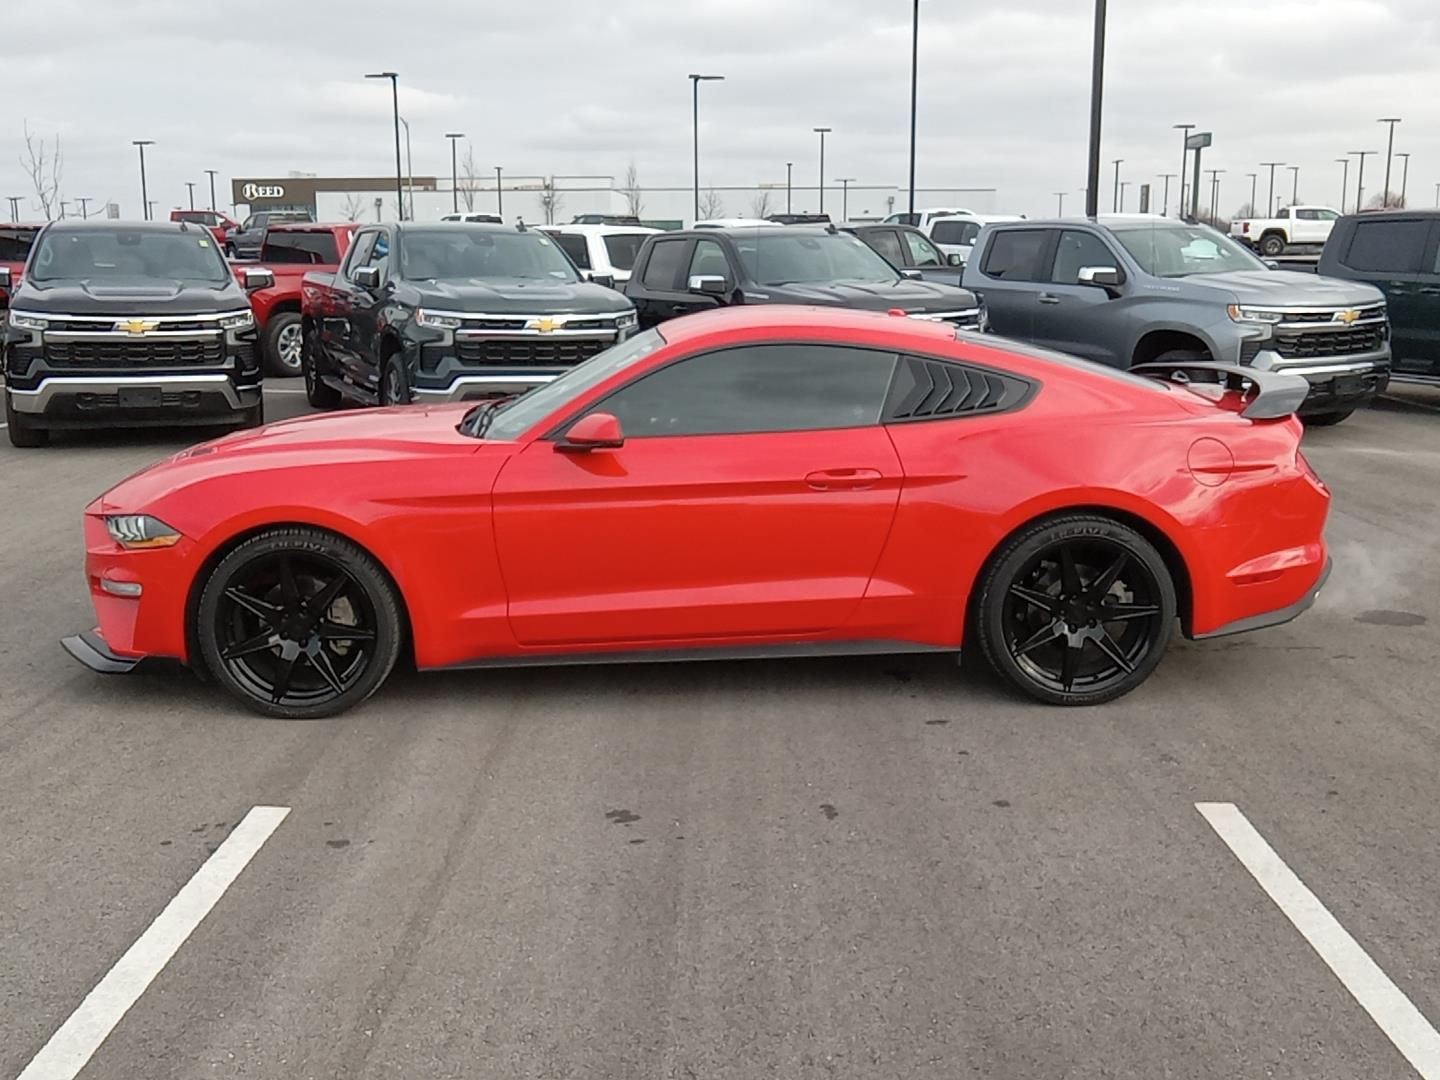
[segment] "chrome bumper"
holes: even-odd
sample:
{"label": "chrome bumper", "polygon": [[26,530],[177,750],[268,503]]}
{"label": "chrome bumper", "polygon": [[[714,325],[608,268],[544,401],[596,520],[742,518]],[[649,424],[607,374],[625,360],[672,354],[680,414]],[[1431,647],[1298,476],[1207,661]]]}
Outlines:
{"label": "chrome bumper", "polygon": [[504,374],[465,376],[456,379],[446,388],[413,387],[412,395],[415,399],[433,402],[452,401],[462,401],[466,399],[502,395],[516,395],[552,381],[562,372],[557,371],[525,374]]}
{"label": "chrome bumper", "polygon": [[1366,353],[1328,359],[1322,358],[1287,359],[1274,350],[1259,351],[1253,362],[1253,367],[1279,373],[1301,375],[1312,383],[1324,382],[1336,376],[1389,372],[1391,361],[1390,350],[1384,349]]}
{"label": "chrome bumper", "polygon": [[124,388],[153,388],[174,392],[199,391],[221,395],[232,409],[239,411],[259,405],[261,398],[260,386],[237,388],[228,376],[221,374],[205,374],[185,375],[168,374],[164,375],[108,376],[46,376],[34,390],[9,389],[9,393],[16,413],[44,414],[52,401],[84,394],[113,394]]}

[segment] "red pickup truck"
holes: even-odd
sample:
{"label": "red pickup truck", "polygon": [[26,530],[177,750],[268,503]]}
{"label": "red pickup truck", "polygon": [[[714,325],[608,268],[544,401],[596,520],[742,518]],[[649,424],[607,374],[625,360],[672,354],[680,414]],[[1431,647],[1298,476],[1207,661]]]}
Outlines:
{"label": "red pickup truck", "polygon": [[[12,287],[19,282],[32,245],[41,225],[37,224],[7,224],[0,227],[0,265],[9,269]],[[0,308],[7,307],[9,298],[7,290],[0,288]]]}
{"label": "red pickup truck", "polygon": [[201,209],[175,209],[170,212],[170,220],[202,225],[209,228],[222,250],[226,240],[226,230],[234,227],[238,224],[226,215],[218,211]]}
{"label": "red pickup truck", "polygon": [[301,326],[301,279],[309,271],[336,271],[348,250],[357,225],[352,223],[324,224],[299,222],[270,226],[266,231],[258,262],[231,263],[236,275],[242,278],[246,270],[264,268],[274,273],[275,285],[250,293],[252,308],[263,349],[266,375],[283,377],[301,375],[301,355],[303,336]]}

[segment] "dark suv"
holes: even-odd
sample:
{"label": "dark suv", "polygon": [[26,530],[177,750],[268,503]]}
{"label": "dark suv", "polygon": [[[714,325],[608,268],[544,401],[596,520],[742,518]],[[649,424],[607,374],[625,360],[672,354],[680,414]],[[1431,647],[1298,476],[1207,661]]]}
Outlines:
{"label": "dark suv", "polygon": [[225,231],[225,253],[229,258],[256,259],[263,245],[265,233],[269,226],[284,223],[313,221],[313,216],[307,211],[292,210],[288,211],[258,211],[250,215],[240,224]]}
{"label": "dark suv", "polygon": [[635,304],[642,327],[653,326],[668,319],[719,306],[743,304],[791,304],[885,311],[895,309],[915,317],[948,321],[964,329],[982,329],[982,312],[974,294],[955,286],[921,280],[918,271],[896,269],[858,237],[831,227],[780,226],[693,230],[652,235],[644,242],[624,291]]}
{"label": "dark suv", "polygon": [[1318,272],[1324,276],[1366,282],[1379,288],[1386,296],[1390,317],[1393,380],[1440,384],[1440,211],[1399,210],[1346,216],[1336,223],[1321,256]]}

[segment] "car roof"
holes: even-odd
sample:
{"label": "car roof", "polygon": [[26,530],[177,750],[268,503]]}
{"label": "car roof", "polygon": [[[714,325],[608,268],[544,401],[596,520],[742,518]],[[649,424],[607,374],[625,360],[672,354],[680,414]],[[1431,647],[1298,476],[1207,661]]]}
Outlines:
{"label": "car roof", "polygon": [[933,215],[931,224],[949,220],[956,220],[986,224],[994,222],[1002,222],[1026,220],[1023,215],[1003,214],[982,214],[966,212]]}
{"label": "car roof", "polygon": [[296,221],[294,222],[282,223],[271,227],[270,231],[277,232],[331,231],[337,229],[344,229],[355,230],[362,227],[361,223],[355,222],[346,222],[328,223],[305,221]]}
{"label": "car roof", "polygon": [[808,328],[830,332],[891,330],[907,339],[917,348],[924,348],[927,343],[955,341],[955,327],[947,322],[916,319],[880,312],[828,307],[759,304],[721,307],[704,311],[664,323],[659,332],[668,343],[677,344],[715,333],[731,330],[771,331],[788,333],[803,332]]}
{"label": "car roof", "polygon": [[570,234],[603,236],[607,235],[648,234],[664,232],[666,230],[640,225],[612,225],[567,223],[539,226],[541,231],[553,234]]}
{"label": "car roof", "polygon": [[1358,214],[1353,212],[1343,216],[1348,219],[1378,220],[1395,219],[1407,219],[1419,217],[1433,218],[1440,217],[1440,209],[1430,208],[1418,208],[1412,209],[1393,208],[1382,210],[1365,210]]}
{"label": "car roof", "polygon": [[695,229],[709,229],[755,227],[786,227],[779,223],[765,219],[747,218],[717,218],[715,219],[702,219],[695,222],[690,228]]}
{"label": "car roof", "polygon": [[146,221],[120,220],[104,218],[82,219],[65,218],[52,221],[43,226],[52,230],[71,231],[99,231],[120,228],[130,231],[171,233],[199,228],[209,235],[209,227],[199,226],[193,222],[162,220]]}

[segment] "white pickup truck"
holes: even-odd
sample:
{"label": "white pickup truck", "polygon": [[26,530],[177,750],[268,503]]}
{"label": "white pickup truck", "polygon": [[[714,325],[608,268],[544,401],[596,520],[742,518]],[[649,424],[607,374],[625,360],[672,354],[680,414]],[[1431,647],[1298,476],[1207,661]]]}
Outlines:
{"label": "white pickup truck", "polygon": [[1280,209],[1274,218],[1234,220],[1229,228],[1231,236],[1259,250],[1265,257],[1283,256],[1289,247],[1321,247],[1326,242],[1335,223],[1342,214],[1331,207],[1297,205]]}

